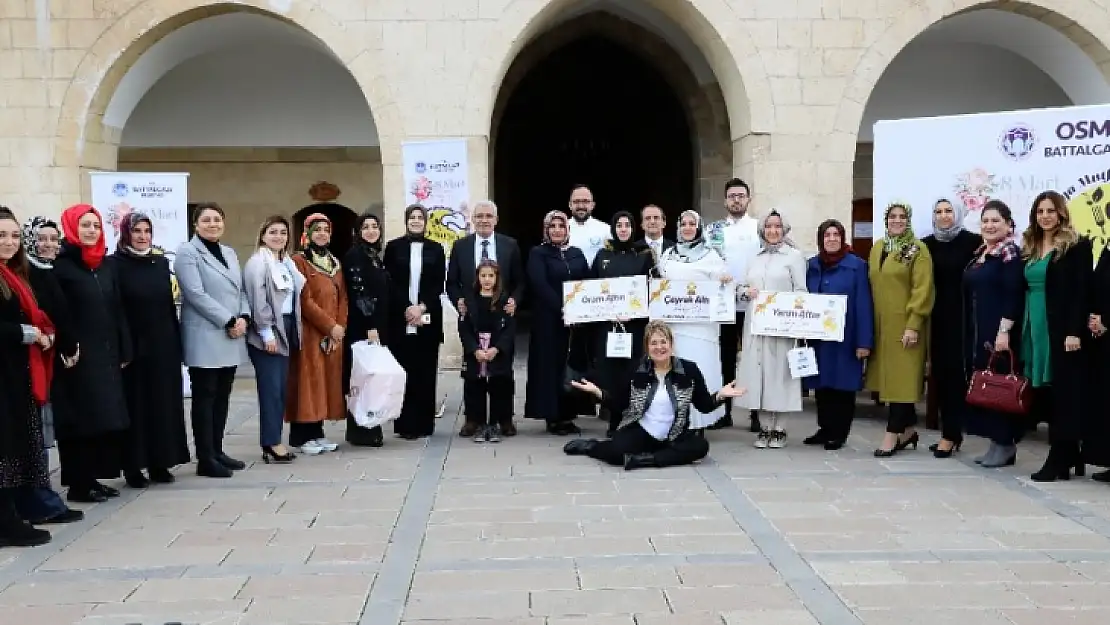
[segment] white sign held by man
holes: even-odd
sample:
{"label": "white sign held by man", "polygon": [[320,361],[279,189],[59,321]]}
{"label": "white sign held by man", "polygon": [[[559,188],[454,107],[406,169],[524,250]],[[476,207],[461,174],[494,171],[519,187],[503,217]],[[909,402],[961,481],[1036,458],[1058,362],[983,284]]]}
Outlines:
{"label": "white sign held by man", "polygon": [[620,319],[642,318],[647,316],[647,308],[645,301],[647,290],[647,280],[645,276],[621,277],[563,282],[563,305],[564,323],[567,325],[600,321],[614,321]]}
{"label": "white sign held by man", "polygon": [[847,296],[815,294],[800,292],[761,292],[754,299],[750,308],[752,335],[843,342],[847,313]]}

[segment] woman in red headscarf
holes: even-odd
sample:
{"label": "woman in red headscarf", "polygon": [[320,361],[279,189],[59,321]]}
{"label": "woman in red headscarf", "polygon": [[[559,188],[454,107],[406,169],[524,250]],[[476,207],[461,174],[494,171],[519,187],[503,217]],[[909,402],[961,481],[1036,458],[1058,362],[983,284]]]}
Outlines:
{"label": "woman in red headscarf", "polygon": [[39,307],[28,282],[26,253],[22,248],[19,223],[11,212],[0,210],[0,381],[0,460],[0,547],[41,545],[51,540],[49,532],[36,529],[19,517],[15,504],[18,492],[24,487],[45,487],[49,485],[47,469],[42,453],[44,442],[39,408],[46,403],[52,374],[54,332],[53,323]]}
{"label": "woman in red headscarf", "polygon": [[301,243],[302,251],[293,257],[294,264],[305,280],[300,299],[303,326],[299,349],[292,354],[286,420],[290,423],[289,444],[309,456],[336,450],[338,445],[325,437],[322,421],[346,419],[346,409],[343,393],[343,341],[348,321],[348,306],[347,293],[340,262],[328,249],[332,232],[330,220],[322,214],[314,213],[306,219]]}
{"label": "woman in red headscarf", "polygon": [[129,328],[121,301],[119,281],[112,264],[104,264],[106,249],[101,214],[89,204],[79,204],[66,209],[62,215],[63,243],[53,271],[72,313],[71,323],[75,341],[80,345],[80,357],[75,366],[58,370],[52,396],[56,433],[62,469],[62,484],[69,487],[67,500],[77,502],[99,502],[119,495],[119,491],[98,481],[118,478],[122,470],[124,436],[129,425],[122,370],[131,360],[132,347]]}

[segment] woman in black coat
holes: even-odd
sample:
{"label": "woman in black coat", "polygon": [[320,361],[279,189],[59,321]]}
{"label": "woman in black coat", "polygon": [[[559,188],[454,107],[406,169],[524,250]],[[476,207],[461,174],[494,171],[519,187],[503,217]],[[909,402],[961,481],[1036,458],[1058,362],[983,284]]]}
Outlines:
{"label": "woman in black coat", "polygon": [[118,478],[123,468],[122,444],[129,422],[121,370],[132,360],[131,334],[121,299],[119,280],[113,265],[104,263],[106,247],[100,214],[91,205],[74,205],[62,213],[64,241],[53,271],[73,315],[72,325],[74,340],[81,346],[76,366],[57,371],[53,399],[56,432],[61,463],[61,483],[69,488],[67,499],[78,502],[98,502],[120,495],[115,488],[101,484],[98,480]]}
{"label": "woman in black coat", "polygon": [[[1090,350],[1091,375],[1087,378],[1093,389],[1100,389],[1100,385],[1110,382],[1110,335],[1106,332],[1110,325],[1110,246],[1102,248],[1093,276],[1091,285],[1092,313],[1088,328],[1093,335]],[[1090,405],[1091,412],[1084,426],[1082,445],[1083,462],[1100,467],[1110,467],[1110,405],[1104,400],[1091,400]],[[1105,483],[1110,483],[1110,469],[1091,474],[1092,479]]]}
{"label": "woman in black coat", "polygon": [[[581,430],[573,423],[577,413],[575,400],[579,397],[569,395],[565,377],[568,364],[581,373],[586,371],[586,343],[589,327],[572,330],[563,324],[563,282],[589,279],[590,269],[582,251],[570,245],[566,215],[560,211],[551,211],[544,218],[543,243],[530,251],[527,267],[527,280],[534,303],[532,325],[529,341],[525,414],[529,418],[546,420],[548,433],[559,435],[579,434]],[[571,350],[573,339],[575,350]]]}
{"label": "woman in black coat", "polygon": [[[144,488],[151,482],[172,483],[175,479],[169,468],[190,462],[184,412],[181,337],[169,263],[163,252],[153,246],[152,221],[143,213],[131,213],[121,226],[119,241],[110,261],[119,279],[120,296],[127,317],[134,353],[133,362],[122,372],[130,421],[124,456],[125,475],[128,485],[134,488]],[[141,472],[148,469],[149,479]]]}
{"label": "woman in black coat", "polygon": [[44,488],[49,486],[48,468],[43,453],[44,444],[40,409],[46,404],[49,393],[55,330],[52,322],[39,306],[27,280],[26,258],[22,249],[19,223],[11,213],[4,210],[0,212],[0,506],[0,547],[41,545],[51,540],[50,533],[33,527],[19,516],[16,504],[17,494],[31,488]]}
{"label": "woman in black coat", "polygon": [[[343,390],[345,395],[349,395],[352,367],[352,356],[351,347],[355,342],[365,340],[386,344],[386,331],[389,302],[389,278],[382,261],[382,231],[380,217],[367,211],[359,217],[354,226],[354,244],[343,258],[342,265],[348,305],[348,326],[344,337]],[[345,440],[355,446],[382,447],[384,440],[382,427],[366,428],[359,426],[348,410]]]}
{"label": "woman in black coat", "polygon": [[964,313],[963,280],[964,270],[975,257],[976,250],[982,245],[982,237],[963,228],[964,208],[954,206],[947,198],[935,202],[932,216],[933,234],[922,239],[932,258],[935,295],[935,303],[930,317],[929,350],[930,373],[932,382],[936,387],[942,430],[941,440],[929,447],[936,458],[948,458],[962,445],[966,407],[967,377],[964,370],[962,323]]}
{"label": "woman in black coat", "polygon": [[[637,364],[643,355],[643,335],[648,319],[641,318],[622,321],[611,321],[594,324],[593,351],[599,387],[604,391],[610,392],[628,385]],[[611,236],[603,249],[598,252],[591,268],[591,276],[598,279],[637,276],[649,276],[655,264],[650,247],[634,238],[634,219],[631,213],[619,210],[613,217],[610,224]],[[632,358],[606,358],[608,335],[614,332],[626,332],[631,334]],[[599,414],[609,424],[608,433],[613,434],[622,416],[611,413],[608,407],[603,404]]]}
{"label": "woman in black coat", "polygon": [[442,245],[426,237],[427,216],[426,209],[419,205],[411,205],[405,209],[406,235],[388,242],[384,254],[384,267],[390,278],[388,320],[386,324],[390,351],[407,373],[404,401],[400,416],[394,423],[394,433],[409,441],[434,434],[437,403],[438,353],[444,338],[442,299],[446,277],[446,257]]}
{"label": "woman in black coat", "polygon": [[[1045,482],[1069,479],[1073,468],[1078,476],[1084,473],[1080,444],[1088,415],[1090,386],[1088,350],[1090,333],[1088,323],[1092,312],[1091,295],[1093,252],[1091,240],[1080,237],[1072,226],[1065,199],[1054,190],[1037,195],[1030,210],[1029,225],[1023,236],[1023,256],[1026,261],[1025,277],[1029,290],[1024,338],[1026,375],[1030,378],[1036,392],[1034,409],[1039,419],[1049,422],[1050,451],[1042,468],[1031,476],[1034,481]],[[1034,297],[1038,280],[1043,286],[1043,297]]]}

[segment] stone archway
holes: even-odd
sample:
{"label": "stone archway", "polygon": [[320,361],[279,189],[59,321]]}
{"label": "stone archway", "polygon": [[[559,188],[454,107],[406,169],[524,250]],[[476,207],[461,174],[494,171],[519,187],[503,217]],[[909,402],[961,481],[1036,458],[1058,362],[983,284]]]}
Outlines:
{"label": "stone archway", "polygon": [[[627,57],[621,66],[628,72],[647,72],[639,94],[617,104],[627,111],[626,123],[652,123],[639,120],[648,108],[662,105],[669,107],[673,128],[654,125],[652,147],[660,150],[638,165],[633,164],[639,150],[617,159],[632,169],[622,175],[619,166],[611,175],[628,178],[619,182],[620,196],[601,192],[598,216],[604,219],[615,210],[637,210],[650,202],[662,206],[672,227],[681,211],[692,207],[714,217],[721,209],[720,195],[713,191],[732,175],[732,146],[723,96],[717,83],[702,84],[670,43],[638,24],[607,12],[593,12],[569,19],[541,35],[522,50],[506,74],[494,108],[490,145],[494,197],[505,211],[501,222],[509,232],[525,242],[538,237],[539,213],[564,206],[571,184],[597,182],[588,175],[573,175],[566,180],[554,181],[557,173],[547,168],[534,183],[527,180],[528,176],[510,172],[520,159],[509,144],[535,142],[536,138],[520,138],[502,133],[502,123],[509,109],[515,109],[513,133],[519,133],[521,117],[536,114],[512,108],[519,97],[525,97],[519,90],[535,91],[538,82],[556,81],[551,63],[577,46],[609,46],[594,56],[615,63],[617,57]],[[520,199],[532,215],[516,215],[512,184],[529,187]],[[643,93],[652,81],[650,74],[657,75],[651,97]],[[602,97],[598,92],[565,97]],[[578,73],[578,79],[587,80],[585,68]],[[536,121],[547,125],[555,120],[545,119]],[[539,153],[533,157],[537,162],[545,157]],[[543,80],[535,72],[547,72]],[[601,116],[602,101],[596,112]]]}
{"label": "stone archway", "polygon": [[104,125],[104,115],[121,81],[145,52],[172,32],[205,18],[240,12],[254,13],[288,23],[313,38],[350,72],[367,101],[378,133],[383,159],[389,162],[400,161],[401,123],[387,81],[382,79],[377,51],[319,4],[306,0],[288,0],[278,3],[267,0],[239,0],[233,3],[208,0],[140,0],[99,37],[81,61],[62,97],[61,112],[53,147],[55,166],[73,168],[82,197],[88,197],[87,170],[115,169],[121,129]]}
{"label": "stone archway", "polygon": [[[651,7],[676,25],[692,39],[713,70],[725,103],[731,141],[736,142],[757,134],[772,132],[774,125],[774,113],[769,81],[760,56],[744,23],[731,4],[725,0],[700,0],[695,7],[691,0],[642,0],[639,4]],[[465,126],[478,136],[490,136],[496,102],[504,79],[520,51],[548,27],[551,23],[575,4],[575,0],[511,0],[499,19],[475,65],[465,101],[473,104],[466,109]],[[733,171],[738,171],[742,163],[734,163]]]}

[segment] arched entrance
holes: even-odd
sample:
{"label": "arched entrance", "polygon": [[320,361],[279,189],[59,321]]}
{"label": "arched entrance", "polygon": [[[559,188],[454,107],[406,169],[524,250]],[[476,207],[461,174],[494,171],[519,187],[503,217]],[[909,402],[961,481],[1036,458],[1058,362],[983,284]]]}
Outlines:
{"label": "arched entrance", "polygon": [[332,225],[332,235],[329,250],[341,260],[353,243],[353,225],[357,218],[356,213],[345,205],[333,202],[320,202],[306,206],[295,213],[292,218],[293,244],[294,249],[302,249],[300,242],[304,229],[304,222],[311,215],[315,213],[321,213],[329,219]]}
{"label": "arched entrance", "polygon": [[542,214],[553,209],[566,210],[570,191],[576,183],[590,186],[598,203],[594,216],[605,221],[620,209],[637,213],[646,204],[659,204],[668,216],[670,233],[681,210],[719,207],[721,200],[713,194],[714,180],[723,184],[732,171],[732,153],[724,98],[704,57],[676,28],[664,32],[633,14],[605,9],[564,17],[522,48],[507,70],[495,104],[491,134],[492,186],[500,211],[499,230],[517,238],[526,250],[540,241]]}
{"label": "arched entrance", "polygon": [[[973,8],[923,26],[907,41],[884,35],[861,62],[861,68],[873,66],[882,54],[894,59],[873,79],[860,72],[849,90],[869,95],[862,108],[856,148],[853,185],[853,218],[858,224],[872,221],[872,126],[880,120],[990,112],[1110,102],[1110,65],[1095,62],[1110,57],[1110,51],[1076,22],[1029,3],[982,3],[986,8]],[[855,249],[865,252],[870,248],[870,240],[855,240]],[[873,224],[875,239],[882,236],[881,224]],[[895,25],[890,33],[908,31]],[[1011,207],[1024,212],[1027,206]],[[976,85],[972,90],[958,85]]]}
{"label": "arched entrance", "polygon": [[[61,150],[74,150],[64,142],[75,141],[78,163],[85,169],[189,172],[189,202],[216,201],[229,212],[225,240],[244,259],[253,251],[258,225],[269,215],[282,214],[296,223],[295,212],[306,204],[306,192],[316,181],[327,180],[342,188],[344,203],[360,210],[383,199],[380,135],[362,85],[373,81],[374,76],[355,77],[337,54],[353,57],[344,47],[343,27],[298,0],[290,1],[282,16],[251,5],[269,6],[264,0],[215,5],[201,0],[150,0],[143,6],[155,25],[142,30],[135,20],[123,20],[91,50],[90,58],[117,58],[109,69],[80,66],[77,79],[97,86],[97,92],[83,109],[76,89],[70,88],[63,109],[85,112],[80,137],[59,136]],[[337,212],[336,238],[350,237],[350,210]],[[123,51],[96,47],[120,40],[136,42]],[[365,75],[366,62],[357,65]]]}

